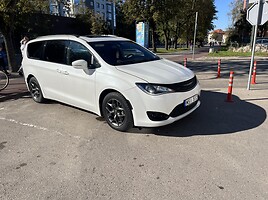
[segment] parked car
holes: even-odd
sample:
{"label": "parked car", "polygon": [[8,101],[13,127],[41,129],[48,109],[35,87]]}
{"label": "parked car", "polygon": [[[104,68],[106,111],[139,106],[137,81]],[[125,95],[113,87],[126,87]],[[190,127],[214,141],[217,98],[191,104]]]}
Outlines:
{"label": "parked car", "polygon": [[259,44],[268,46],[268,38],[259,38],[256,40],[256,44]]}
{"label": "parked car", "polygon": [[90,111],[104,117],[108,124],[113,128],[119,131],[126,131],[134,126],[141,127],[154,127],[166,125],[174,122],[188,115],[200,106],[200,86],[196,77],[192,71],[179,64],[161,58],[145,48],[130,40],[121,37],[111,36],[84,36],[62,35],[52,35],[39,37],[27,43],[22,62],[26,82],[29,90],[34,101],[39,103],[43,102],[47,99],[51,99],[83,109]]}

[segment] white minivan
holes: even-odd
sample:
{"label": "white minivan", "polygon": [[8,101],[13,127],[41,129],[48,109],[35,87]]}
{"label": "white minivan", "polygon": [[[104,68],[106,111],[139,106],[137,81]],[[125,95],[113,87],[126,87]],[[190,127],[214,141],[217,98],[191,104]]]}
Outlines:
{"label": "white minivan", "polygon": [[130,40],[121,37],[111,36],[85,36],[63,35],[53,35],[49,36],[42,36],[28,42],[24,52],[22,64],[26,83],[29,90],[34,101],[39,103],[43,102],[47,99],[51,99],[83,109],[104,117],[108,124],[113,128],[120,131],[126,131],[134,126],[139,127],[154,127],[166,125],[185,117],[199,107],[200,103],[200,85],[195,75],[192,71],[181,65],[161,58],[145,48]]}

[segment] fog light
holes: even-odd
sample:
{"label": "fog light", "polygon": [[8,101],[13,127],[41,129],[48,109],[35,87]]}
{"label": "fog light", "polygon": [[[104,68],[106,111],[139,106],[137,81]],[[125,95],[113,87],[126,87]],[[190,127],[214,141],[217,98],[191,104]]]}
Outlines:
{"label": "fog light", "polygon": [[150,120],[155,121],[160,121],[167,120],[169,117],[167,114],[158,112],[154,112],[148,111],[147,114]]}

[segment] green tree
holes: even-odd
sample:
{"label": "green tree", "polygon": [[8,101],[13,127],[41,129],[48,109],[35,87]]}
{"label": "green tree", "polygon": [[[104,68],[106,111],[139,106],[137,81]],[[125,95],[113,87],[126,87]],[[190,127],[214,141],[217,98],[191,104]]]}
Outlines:
{"label": "green tree", "polygon": [[229,8],[230,6],[230,13],[227,14],[231,17],[232,24],[232,28],[235,24],[235,23],[243,17],[243,6],[244,0],[234,0],[230,3]]}
{"label": "green tree", "polygon": [[168,44],[172,37],[175,44],[175,49],[177,42],[178,38],[185,38],[188,42],[193,39],[194,28],[195,22],[195,14],[198,10],[199,15],[198,20],[198,36],[199,40],[203,40],[206,36],[208,31],[213,29],[213,25],[212,21],[215,19],[216,9],[214,0],[154,0],[126,0],[124,7],[124,12],[130,20],[134,21],[145,20],[149,21],[150,26],[152,31],[152,39],[154,42],[155,34],[156,30],[164,39],[165,43],[165,48],[168,49]]}
{"label": "green tree", "polygon": [[19,26],[19,24],[20,20],[18,20],[22,15],[27,14],[38,12],[39,13],[48,13],[48,1],[46,0],[0,0],[0,31],[3,35],[8,57],[8,61],[10,66],[10,70],[14,71],[15,69],[16,63],[15,50],[13,42],[14,31],[17,26]]}
{"label": "green tree", "polygon": [[91,13],[90,15],[91,29],[91,33],[97,35],[104,34],[108,34],[110,33],[108,25],[98,14]]}
{"label": "green tree", "polygon": [[214,32],[211,37],[213,39],[217,41],[220,41],[221,42],[223,38],[222,34],[220,34],[216,32]]}
{"label": "green tree", "polygon": [[116,35],[117,35],[128,38],[135,41],[135,36],[136,38],[135,31],[135,23],[129,23],[129,21],[124,13],[123,8],[124,6],[123,2],[117,2],[116,5],[116,29],[115,31]]}
{"label": "green tree", "polygon": [[[230,43],[231,42],[236,41],[241,44],[244,43],[249,43],[252,35],[252,26],[246,19],[247,12],[243,8],[243,0],[233,0],[230,5],[231,10],[229,14],[232,20],[232,24],[231,31],[229,38]],[[257,37],[264,37],[264,36],[268,29],[268,23],[263,24],[265,25],[259,26],[258,27],[258,33]]]}
{"label": "green tree", "polygon": [[232,20],[232,25],[230,29],[229,41],[232,42],[236,41],[237,42],[240,44],[244,43],[248,43],[250,42],[250,38],[252,27],[248,21],[247,23],[246,16],[246,10],[243,9],[243,0],[233,0],[230,4],[231,11],[228,13]]}
{"label": "green tree", "polygon": [[152,45],[153,51],[157,52],[156,51],[155,39],[156,35],[156,22],[153,16],[156,10],[156,8],[155,4],[156,4],[158,0],[126,0],[123,7],[124,14],[126,15],[129,22],[131,23],[135,23],[139,21],[145,21],[149,22],[150,29],[152,33]]}
{"label": "green tree", "polygon": [[91,10],[88,8],[84,6],[81,6],[78,12],[79,14],[76,15],[76,18],[83,23],[87,24],[90,26],[91,34],[99,35],[102,34],[109,34],[110,32],[109,27],[107,23],[102,17],[100,14],[95,13]]}
{"label": "green tree", "polygon": [[157,27],[158,32],[164,37],[165,45],[165,49],[168,50],[168,46],[170,38],[171,30],[171,22],[174,18],[175,12],[174,13],[176,5],[174,0],[158,0],[155,4],[155,12],[153,15],[153,19],[155,20]]}
{"label": "green tree", "polygon": [[197,0],[187,1],[187,0],[183,2],[185,6],[182,12],[182,20],[181,18],[182,24],[182,35],[180,35],[188,41],[188,42],[192,40],[193,40],[195,21],[195,13],[198,12],[197,33],[197,38],[199,41],[203,41],[207,34],[210,29],[211,31],[214,27],[213,24],[213,20],[216,19],[216,15],[217,11],[216,9],[214,0]]}

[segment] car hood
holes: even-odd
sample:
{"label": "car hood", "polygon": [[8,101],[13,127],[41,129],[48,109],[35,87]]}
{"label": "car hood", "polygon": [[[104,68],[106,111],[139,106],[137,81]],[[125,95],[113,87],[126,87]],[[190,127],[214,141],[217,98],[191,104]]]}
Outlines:
{"label": "car hood", "polygon": [[188,80],[194,76],[193,72],[185,67],[181,65],[171,61],[169,61],[165,59],[161,59],[159,60],[141,63],[126,65],[117,66],[117,69],[128,74],[135,76],[148,82],[151,83],[168,84],[180,82]]}

